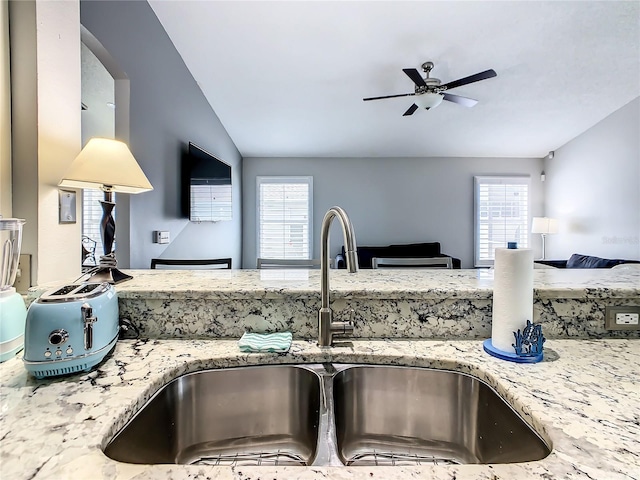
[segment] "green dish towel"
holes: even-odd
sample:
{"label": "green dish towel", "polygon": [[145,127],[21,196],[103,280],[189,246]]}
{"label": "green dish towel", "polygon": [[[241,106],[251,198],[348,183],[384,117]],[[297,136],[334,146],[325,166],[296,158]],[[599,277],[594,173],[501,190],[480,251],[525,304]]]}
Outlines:
{"label": "green dish towel", "polygon": [[288,351],[291,345],[292,339],[292,332],[283,332],[267,334],[245,332],[238,343],[239,347],[242,352],[272,352],[283,353]]}

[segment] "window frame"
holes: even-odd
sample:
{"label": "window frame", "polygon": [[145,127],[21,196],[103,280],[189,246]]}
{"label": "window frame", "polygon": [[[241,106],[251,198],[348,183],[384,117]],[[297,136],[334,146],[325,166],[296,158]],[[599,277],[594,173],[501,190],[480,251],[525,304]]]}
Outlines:
{"label": "window frame", "polygon": [[[480,239],[480,202],[479,198],[480,186],[489,184],[500,185],[525,185],[527,197],[526,204],[526,217],[524,221],[521,225],[526,229],[524,235],[520,235],[520,239],[524,239],[525,242],[519,242],[519,248],[528,248],[531,243],[530,222],[531,224],[531,179],[530,175],[476,175],[474,181],[474,267],[492,267],[494,263],[494,259],[488,259],[480,258],[480,248],[481,244]],[[512,203],[505,202],[502,208],[515,208]],[[505,241],[504,247],[507,246]],[[500,248],[499,246],[493,248]]]}
{"label": "window frame", "polygon": [[[308,188],[307,217],[308,239],[308,255],[305,259],[313,259],[313,176],[256,176],[256,258],[272,258],[261,255],[261,185],[266,184],[306,184]],[[290,258],[286,256],[282,258]]]}

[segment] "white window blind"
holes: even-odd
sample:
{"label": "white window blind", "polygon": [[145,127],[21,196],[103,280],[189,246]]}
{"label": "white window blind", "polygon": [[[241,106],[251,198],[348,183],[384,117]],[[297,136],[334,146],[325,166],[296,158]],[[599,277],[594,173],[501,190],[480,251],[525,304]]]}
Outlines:
{"label": "white window blind", "polygon": [[312,195],[313,177],[257,177],[258,245],[258,257],[263,258],[292,259],[311,259],[312,245]]}
{"label": "white window blind", "polygon": [[475,208],[475,266],[493,266],[495,255],[495,247],[507,247],[507,242],[517,242],[520,248],[527,248],[529,241],[530,208],[529,193],[530,178],[522,176],[498,177],[475,176]]}
{"label": "white window blind", "polygon": [[[104,191],[96,189],[84,189],[82,195],[82,236],[87,237],[95,242],[95,261],[97,262],[100,256],[104,254],[101,236],[101,227],[100,225],[103,213],[100,201],[104,199]],[[83,265],[87,266],[95,264],[93,258],[83,258]],[[112,214],[114,218],[116,213],[115,208]],[[115,202],[116,195],[114,192],[113,197]],[[115,250],[115,241],[113,249]]]}

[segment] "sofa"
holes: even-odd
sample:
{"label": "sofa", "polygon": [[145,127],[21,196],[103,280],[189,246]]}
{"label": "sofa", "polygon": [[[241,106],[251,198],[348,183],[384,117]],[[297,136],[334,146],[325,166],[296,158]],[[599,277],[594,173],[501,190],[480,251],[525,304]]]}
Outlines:
{"label": "sofa", "polygon": [[[441,247],[439,242],[430,242],[428,243],[421,243],[405,244],[382,246],[357,246],[358,265],[360,269],[372,269],[372,260],[374,257],[393,258],[422,258],[445,257],[451,256],[441,253]],[[343,246],[340,254],[336,255],[336,268],[346,268],[345,250]],[[460,259],[452,257],[453,268],[458,269],[462,268]]]}
{"label": "sofa", "polygon": [[640,263],[640,261],[636,260],[613,259],[609,259],[593,256],[578,254],[574,254],[567,260],[538,260],[534,262],[537,264],[558,268],[576,269],[593,268],[611,268],[617,265],[629,263]]}

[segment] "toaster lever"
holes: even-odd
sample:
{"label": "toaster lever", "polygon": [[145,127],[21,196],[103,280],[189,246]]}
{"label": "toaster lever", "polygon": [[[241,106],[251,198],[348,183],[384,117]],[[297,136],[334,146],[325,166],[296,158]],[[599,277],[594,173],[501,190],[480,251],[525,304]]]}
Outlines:
{"label": "toaster lever", "polygon": [[93,316],[93,310],[91,306],[87,303],[82,303],[81,309],[84,325],[84,346],[85,350],[91,349],[93,345],[93,329],[92,324],[99,320]]}

